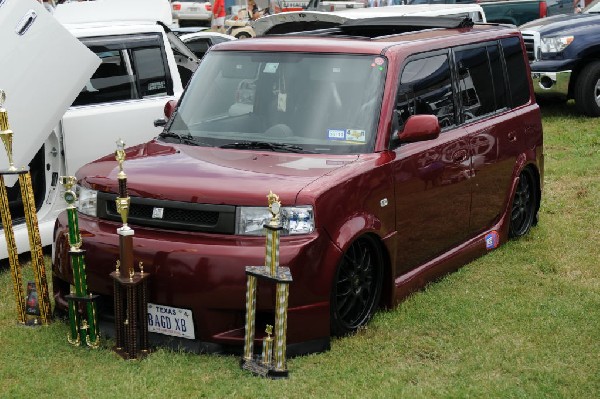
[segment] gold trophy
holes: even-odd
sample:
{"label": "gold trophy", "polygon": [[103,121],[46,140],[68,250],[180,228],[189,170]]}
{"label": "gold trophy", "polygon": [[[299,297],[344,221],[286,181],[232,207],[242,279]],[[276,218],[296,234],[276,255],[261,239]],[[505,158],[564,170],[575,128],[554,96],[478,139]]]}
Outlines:
{"label": "gold trophy", "polygon": [[[9,126],[7,110],[3,107],[6,96],[5,92],[0,89],[0,136],[6,151],[9,163],[9,169],[0,170],[0,212],[8,253],[17,311],[17,319],[20,324],[35,325],[41,324],[46,325],[50,322],[50,304],[40,235],[38,225],[37,216],[30,174],[27,168],[18,169],[14,166],[12,150],[13,132]],[[21,269],[18,258],[18,252],[14,235],[4,176],[17,174],[20,185],[26,223],[28,231],[32,265],[39,307],[39,315],[27,315],[26,310]]]}
{"label": "gold trophy", "polygon": [[114,350],[122,357],[127,360],[144,358],[149,352],[147,320],[146,322],[148,293],[147,282],[149,274],[144,272],[143,263],[139,262],[139,273],[134,270],[133,244],[134,230],[129,227],[127,223],[130,205],[131,201],[127,191],[127,176],[122,168],[126,157],[124,140],[118,139],[115,155],[119,168],[118,178],[119,186],[119,195],[116,199],[116,205],[123,224],[118,230],[120,249],[115,271],[110,274],[114,282],[115,339],[116,343]]}
{"label": "gold trophy", "polygon": [[77,196],[73,188],[77,179],[73,176],[61,176],[61,183],[65,188],[64,196],[67,206],[67,215],[69,231],[70,256],[73,275],[73,287],[71,293],[65,297],[68,301],[70,332],[68,338],[68,342],[77,346],[88,346],[96,349],[99,345],[99,335],[95,301],[99,295],[88,294],[85,261],[85,250],[81,249],[82,242],[78,222],[78,218],[76,206]]}
{"label": "gold trophy", "polygon": [[[270,191],[267,197],[271,220],[263,226],[266,231],[266,253],[264,266],[246,266],[247,285],[246,298],[246,310],[244,351],[240,366],[256,375],[275,379],[288,377],[288,371],[286,365],[286,344],[287,314],[289,290],[289,284],[293,281],[289,267],[279,266],[279,251],[281,226],[280,213],[281,204],[278,196]],[[263,340],[263,349],[261,358],[257,358],[254,353],[256,310],[257,282],[258,278],[276,284],[275,316],[275,334],[274,341],[271,337],[272,326],[268,324],[266,330],[267,336]]]}

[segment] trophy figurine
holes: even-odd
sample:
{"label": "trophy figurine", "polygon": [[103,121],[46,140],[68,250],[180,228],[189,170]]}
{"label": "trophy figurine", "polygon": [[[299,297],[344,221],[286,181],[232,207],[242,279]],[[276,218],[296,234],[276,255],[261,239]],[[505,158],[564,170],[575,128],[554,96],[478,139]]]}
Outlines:
{"label": "trophy figurine", "polygon": [[99,295],[88,294],[85,261],[85,250],[81,248],[82,242],[78,222],[78,217],[76,207],[77,196],[73,188],[77,179],[73,176],[61,176],[60,180],[65,190],[64,194],[64,198],[67,204],[67,215],[69,231],[70,256],[73,275],[73,284],[74,288],[66,298],[68,301],[70,331],[68,337],[68,342],[77,346],[88,346],[94,348],[99,347],[99,335],[95,301]]}
{"label": "trophy figurine", "polygon": [[[267,196],[269,212],[271,213],[271,220],[264,226],[266,234],[265,266],[246,266],[247,285],[246,300],[246,310],[244,351],[240,366],[256,375],[275,379],[288,377],[288,371],[286,367],[286,344],[287,314],[289,291],[289,284],[293,281],[289,267],[279,266],[279,256],[280,234],[282,229],[280,216],[281,204],[277,195],[271,191]],[[268,324],[265,332],[268,336],[263,339],[262,357],[258,358],[254,353],[257,286],[257,279],[261,279],[275,284],[276,288],[275,312],[275,330],[274,339],[270,337],[274,328]]]}
{"label": "trophy figurine", "polygon": [[110,274],[114,282],[115,337],[116,344],[114,350],[123,358],[128,360],[144,358],[149,352],[148,339],[148,329],[146,320],[148,295],[147,282],[149,274],[144,272],[143,263],[139,262],[140,271],[136,273],[134,266],[133,242],[134,232],[128,224],[128,216],[131,202],[127,188],[127,176],[124,171],[123,166],[126,157],[124,141],[120,139],[116,142],[117,148],[115,156],[119,169],[118,175],[119,191],[116,201],[116,208],[120,215],[123,225],[116,230],[119,237],[119,258],[116,262],[115,271]]}
{"label": "trophy figurine", "polygon": [[[31,180],[31,176],[27,168],[17,169],[14,164],[12,148],[13,140],[13,131],[9,128],[8,113],[4,106],[6,98],[6,93],[0,89],[0,136],[5,148],[9,164],[8,169],[0,170],[0,212],[7,248],[17,312],[18,323],[29,325],[47,325],[50,320],[50,302],[40,235],[38,225],[36,209]],[[25,218],[28,232],[32,266],[39,310],[39,315],[26,312],[26,299],[24,295],[21,267],[18,258],[18,252],[14,235],[12,220],[8,200],[7,191],[4,179],[6,175],[18,175]]]}

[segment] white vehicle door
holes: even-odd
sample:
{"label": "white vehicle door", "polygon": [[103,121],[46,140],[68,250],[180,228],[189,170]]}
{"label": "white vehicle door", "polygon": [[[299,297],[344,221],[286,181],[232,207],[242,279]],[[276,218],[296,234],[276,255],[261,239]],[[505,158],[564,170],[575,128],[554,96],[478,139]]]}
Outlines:
{"label": "white vehicle door", "polygon": [[[42,5],[33,0],[0,0],[0,33],[2,53],[0,60],[0,88],[6,92],[4,107],[8,113],[9,124],[14,133],[13,142],[13,159],[16,167],[26,166],[38,151],[73,100],[100,63],[99,59],[58,23]],[[0,168],[5,168],[8,164],[6,152],[0,149]]]}
{"label": "white vehicle door", "polygon": [[92,77],[84,86],[71,107],[64,116],[62,125],[66,158],[66,167],[69,174],[74,174],[80,167],[89,162],[115,151],[115,142],[121,138],[130,146],[148,141],[160,133],[161,129],[154,126],[154,120],[164,117],[164,106],[168,100],[180,95],[181,89],[180,81],[174,82],[179,76],[171,77],[163,35],[159,33],[145,33],[141,34],[88,38],[79,39],[100,57],[102,62]]}

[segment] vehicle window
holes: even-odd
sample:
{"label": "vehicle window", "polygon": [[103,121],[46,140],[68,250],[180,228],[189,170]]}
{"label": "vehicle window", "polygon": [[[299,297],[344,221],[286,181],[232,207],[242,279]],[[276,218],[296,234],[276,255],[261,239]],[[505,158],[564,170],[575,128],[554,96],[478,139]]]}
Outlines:
{"label": "vehicle window", "polygon": [[357,55],[277,52],[271,53],[210,51],[204,58],[195,76],[203,76],[192,80],[169,130],[174,133],[195,136],[204,143],[217,146],[240,141],[263,141],[292,144],[300,146],[308,151],[322,153],[362,153],[372,151],[376,136],[387,66],[386,58],[376,55]]}
{"label": "vehicle window", "polygon": [[505,82],[503,70],[497,45],[489,45],[474,48],[460,49],[455,52],[458,77],[458,90],[461,103],[461,122],[495,112],[506,107]]}
{"label": "vehicle window", "polygon": [[167,79],[161,49],[155,47],[153,48],[142,48],[132,50],[133,67],[137,74],[140,90],[140,95],[142,98],[150,96],[167,95]]}
{"label": "vehicle window", "polygon": [[206,38],[201,38],[192,40],[186,42],[186,44],[191,51],[199,58],[202,58],[204,55],[208,50],[210,46],[210,39]]}
{"label": "vehicle window", "polygon": [[162,38],[161,34],[145,34],[141,35],[132,35],[83,38],[82,42],[103,61],[94,74],[81,91],[72,105],[77,106],[132,100],[148,97],[172,94],[173,89],[170,75],[166,65]]}
{"label": "vehicle window", "polygon": [[520,40],[518,37],[512,37],[501,40],[502,47],[506,64],[506,69],[510,77],[508,80],[509,84],[512,101],[511,105],[514,107],[527,103],[530,98],[529,81],[522,48]]}
{"label": "vehicle window", "polygon": [[128,100],[134,97],[134,91],[133,77],[128,73],[122,51],[117,50],[113,51],[104,51],[97,54],[102,62],[89,81],[82,90],[72,105],[83,105],[117,101]]}
{"label": "vehicle window", "polygon": [[408,62],[402,71],[398,93],[396,109],[401,130],[409,116],[417,114],[429,114],[436,115],[442,129],[455,125],[455,108],[449,60],[447,53],[429,57],[421,58]]}

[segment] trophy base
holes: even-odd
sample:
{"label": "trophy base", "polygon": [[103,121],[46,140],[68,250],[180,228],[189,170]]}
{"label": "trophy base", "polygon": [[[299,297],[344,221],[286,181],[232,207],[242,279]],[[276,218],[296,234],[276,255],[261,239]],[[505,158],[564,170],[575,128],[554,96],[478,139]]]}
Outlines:
{"label": "trophy base", "polygon": [[244,370],[246,370],[257,376],[273,379],[283,379],[289,377],[289,373],[287,369],[281,370],[275,369],[273,365],[269,364],[264,364],[259,356],[252,359],[248,359],[242,358],[240,362],[240,367]]}
{"label": "trophy base", "polygon": [[150,354],[150,350],[146,349],[147,350],[140,350],[135,353],[136,354],[131,354],[123,348],[117,347],[115,347],[117,346],[113,347],[113,351],[119,355],[119,356],[125,360],[139,360],[143,359],[149,355]]}
{"label": "trophy base", "polygon": [[41,317],[37,316],[35,316],[27,315],[27,318],[24,323],[18,323],[19,325],[23,325],[29,327],[39,327],[43,325],[41,321]]}
{"label": "trophy base", "polygon": [[29,167],[23,167],[20,169],[15,168],[13,169],[0,169],[0,175],[18,175],[25,174],[29,172]]}

